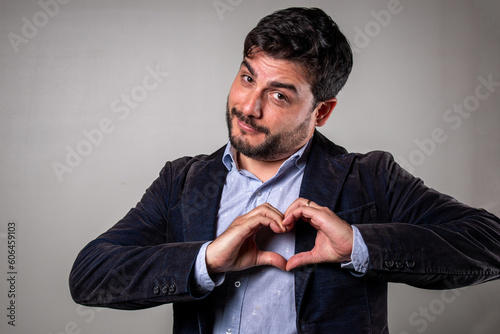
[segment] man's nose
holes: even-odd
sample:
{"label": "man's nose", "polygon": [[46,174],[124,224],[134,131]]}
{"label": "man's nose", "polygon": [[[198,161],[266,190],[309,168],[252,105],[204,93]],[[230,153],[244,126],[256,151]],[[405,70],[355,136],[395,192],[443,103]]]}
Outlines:
{"label": "man's nose", "polygon": [[255,118],[260,118],[262,115],[262,102],[261,95],[258,91],[254,90],[255,91],[250,92],[245,96],[245,100],[242,105],[242,112],[247,116],[251,116]]}

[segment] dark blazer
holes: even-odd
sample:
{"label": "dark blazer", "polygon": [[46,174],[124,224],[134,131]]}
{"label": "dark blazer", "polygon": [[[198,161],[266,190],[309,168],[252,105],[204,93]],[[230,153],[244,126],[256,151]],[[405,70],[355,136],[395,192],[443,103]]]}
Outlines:
{"label": "dark blazer", "polygon": [[[403,282],[414,286],[433,289],[453,288],[479,283],[498,278],[500,274],[500,220],[483,210],[471,208],[426,186],[395,163],[391,155],[383,152],[360,154],[349,153],[316,132],[304,176],[300,195],[334,211],[344,220],[358,227],[368,248],[370,261],[367,273],[359,278],[337,264],[321,264],[295,269],[295,301],[297,313],[297,328],[299,333],[387,333],[387,282]],[[214,238],[218,207],[227,171],[222,162],[223,147],[213,154],[182,158],[168,163],[137,205],[121,220],[109,230],[87,245],[78,255],[70,275],[71,294],[76,302],[90,306],[102,306],[121,309],[140,309],[173,302],[175,333],[210,333],[212,328],[211,295],[198,293],[191,277],[196,256],[202,243]],[[296,224],[296,252],[308,250],[314,246],[316,230],[303,221]]]}

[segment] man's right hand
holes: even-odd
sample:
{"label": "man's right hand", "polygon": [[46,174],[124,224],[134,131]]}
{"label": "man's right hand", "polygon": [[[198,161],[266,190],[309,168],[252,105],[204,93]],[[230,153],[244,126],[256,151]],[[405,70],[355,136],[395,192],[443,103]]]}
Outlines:
{"label": "man's right hand", "polygon": [[281,224],[284,217],[282,213],[268,203],[264,203],[251,211],[235,219],[229,227],[207,247],[206,254],[206,263],[209,274],[233,271],[240,271],[251,267],[263,265],[270,265],[285,270],[287,262],[284,257],[279,254],[272,252],[259,250],[255,241],[255,235],[261,227],[266,226],[270,228],[276,233],[282,233],[287,232],[286,228]]}

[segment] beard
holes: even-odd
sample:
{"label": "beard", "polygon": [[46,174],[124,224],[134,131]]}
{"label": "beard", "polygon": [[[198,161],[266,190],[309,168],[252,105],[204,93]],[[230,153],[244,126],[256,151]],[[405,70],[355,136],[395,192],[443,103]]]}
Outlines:
{"label": "beard", "polygon": [[[308,130],[312,113],[300,124],[294,130],[272,134],[268,128],[257,125],[254,118],[247,116],[233,107],[230,111],[227,103],[226,108],[226,120],[228,128],[229,138],[231,145],[240,153],[255,160],[264,161],[275,161],[287,158],[301,147],[310,134]],[[235,117],[256,130],[262,132],[265,136],[264,141],[257,145],[252,145],[245,140],[242,136],[235,136],[233,133],[233,125],[232,121]],[[239,130],[244,134],[244,130]]]}

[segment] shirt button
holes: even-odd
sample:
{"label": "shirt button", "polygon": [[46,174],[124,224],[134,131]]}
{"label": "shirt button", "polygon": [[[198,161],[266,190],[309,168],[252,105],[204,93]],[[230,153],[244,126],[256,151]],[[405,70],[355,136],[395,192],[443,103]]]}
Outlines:
{"label": "shirt button", "polygon": [[257,197],[260,197],[262,194],[261,190],[260,192],[259,190],[256,194]]}
{"label": "shirt button", "polygon": [[241,286],[241,282],[240,281],[236,281],[234,285],[235,285],[236,288],[239,288]]}
{"label": "shirt button", "polygon": [[231,334],[232,333],[231,329],[227,329],[226,332],[226,334]]}

